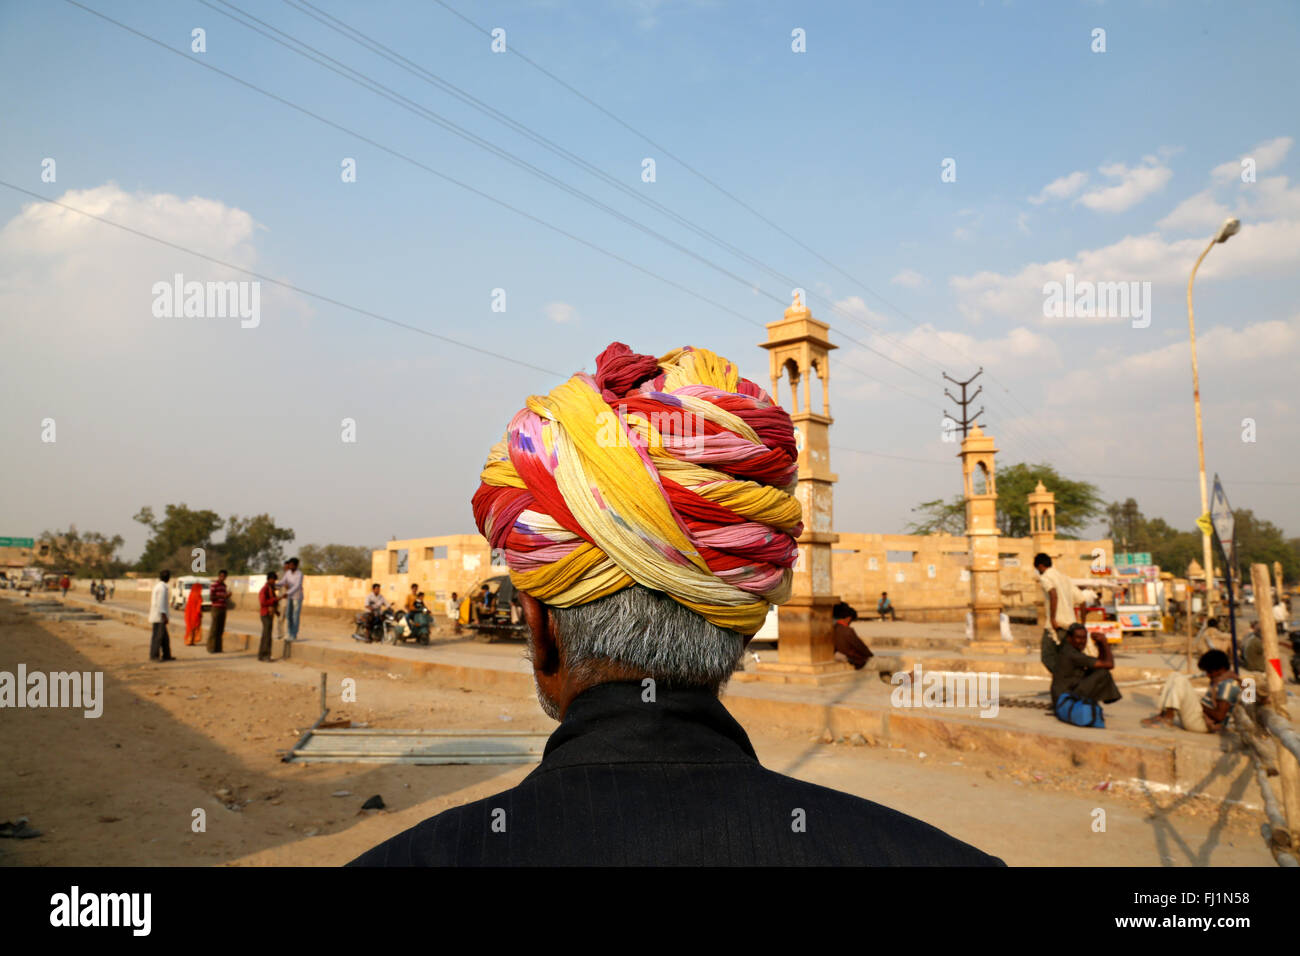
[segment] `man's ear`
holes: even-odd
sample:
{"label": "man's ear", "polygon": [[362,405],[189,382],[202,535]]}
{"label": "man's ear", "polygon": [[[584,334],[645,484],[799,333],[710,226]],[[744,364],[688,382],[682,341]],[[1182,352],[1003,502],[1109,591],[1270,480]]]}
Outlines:
{"label": "man's ear", "polygon": [[528,637],[534,669],[541,674],[553,674],[559,669],[559,655],[553,620],[548,607],[526,592],[517,591],[528,628]]}

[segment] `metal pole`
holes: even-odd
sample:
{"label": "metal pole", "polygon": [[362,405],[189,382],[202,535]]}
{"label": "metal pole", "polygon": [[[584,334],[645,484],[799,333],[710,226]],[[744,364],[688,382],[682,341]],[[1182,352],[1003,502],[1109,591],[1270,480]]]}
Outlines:
{"label": "metal pole", "polygon": [[[1199,477],[1202,511],[1202,515],[1208,514],[1209,510],[1203,437],[1202,415],[1199,388],[1199,371],[1196,344],[1193,305],[1193,284],[1196,273],[1201,263],[1217,240],[1213,238],[1195,263],[1188,282],[1187,293],[1190,344],[1193,376],[1196,431],[1199,461]],[[1211,536],[1203,530],[1203,553],[1206,587],[1206,618],[1212,615],[1213,575]]]}
{"label": "metal pole", "polygon": [[[1268,698],[1267,704],[1259,708],[1260,720],[1277,739],[1277,762],[1282,800],[1292,846],[1296,844],[1300,835],[1300,765],[1286,738],[1294,745],[1294,733],[1286,722],[1286,692],[1282,674],[1277,632],[1271,614],[1261,613],[1259,617],[1261,635],[1264,647]],[[1252,563],[1250,571],[1258,605],[1261,600],[1267,602],[1263,607],[1271,607],[1271,589],[1268,567],[1261,563]]]}

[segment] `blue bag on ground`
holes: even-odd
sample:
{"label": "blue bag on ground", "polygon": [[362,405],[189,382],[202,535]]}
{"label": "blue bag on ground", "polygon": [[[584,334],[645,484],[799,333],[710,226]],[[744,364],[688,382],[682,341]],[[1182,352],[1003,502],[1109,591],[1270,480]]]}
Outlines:
{"label": "blue bag on ground", "polygon": [[1057,699],[1055,710],[1056,717],[1064,722],[1078,726],[1105,728],[1103,712],[1101,706],[1093,700],[1065,692]]}

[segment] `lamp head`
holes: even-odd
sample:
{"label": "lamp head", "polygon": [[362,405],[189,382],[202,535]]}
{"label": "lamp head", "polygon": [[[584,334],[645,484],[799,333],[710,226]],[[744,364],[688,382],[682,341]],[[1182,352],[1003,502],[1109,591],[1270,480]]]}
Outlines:
{"label": "lamp head", "polygon": [[1225,243],[1227,239],[1236,234],[1239,230],[1241,225],[1239,220],[1235,218],[1229,218],[1224,221],[1215,237],[1215,243]]}

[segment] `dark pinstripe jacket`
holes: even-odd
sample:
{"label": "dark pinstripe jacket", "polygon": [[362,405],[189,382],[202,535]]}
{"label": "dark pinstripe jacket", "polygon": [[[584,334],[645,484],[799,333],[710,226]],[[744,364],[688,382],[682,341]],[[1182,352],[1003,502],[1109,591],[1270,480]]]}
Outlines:
{"label": "dark pinstripe jacket", "polygon": [[725,865],[864,865],[991,866],[1002,862],[927,824],[867,800],[777,774],[760,766],[746,734],[713,694],[698,690],[658,690],[656,703],[643,702],[640,683],[607,683],[587,690],[572,702],[561,725],[549,738],[541,764],[514,789],[436,815],[366,852],[349,866]]}

